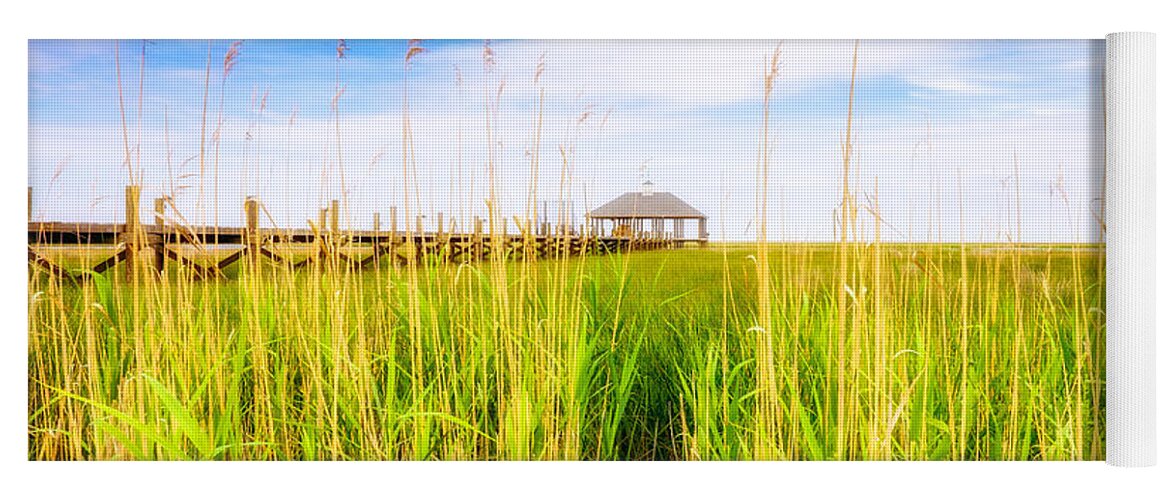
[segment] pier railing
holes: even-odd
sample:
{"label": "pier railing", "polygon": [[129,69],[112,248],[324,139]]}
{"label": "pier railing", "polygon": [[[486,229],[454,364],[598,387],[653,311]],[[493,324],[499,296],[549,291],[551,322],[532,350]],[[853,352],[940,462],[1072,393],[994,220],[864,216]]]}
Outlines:
{"label": "pier railing", "polygon": [[[154,224],[143,224],[139,214],[141,186],[127,186],[125,194],[125,223],[28,222],[28,262],[54,275],[75,280],[88,277],[86,270],[101,274],[121,264],[125,269],[126,279],[162,273],[170,260],[179,263],[200,278],[223,276],[225,270],[243,259],[255,264],[264,259],[296,269],[312,266],[346,266],[352,269],[364,269],[388,261],[397,267],[412,261],[462,262],[488,260],[498,250],[506,260],[530,255],[536,258],[548,258],[682,247],[693,240],[651,234],[615,235],[593,234],[587,225],[576,231],[563,225],[552,232],[548,223],[539,225],[536,232],[522,230],[517,234],[508,234],[507,230],[493,235],[485,232],[485,219],[474,217],[470,230],[457,230],[454,221],[445,226],[442,212],[436,215],[437,229],[424,232],[420,215],[412,228],[400,231],[396,206],[389,207],[389,229],[383,231],[381,213],[373,212],[373,228],[369,230],[341,229],[339,225],[339,202],[335,200],[319,211],[318,221],[303,229],[260,228],[261,201],[251,196],[243,204],[245,227],[197,226],[168,222],[167,212],[172,203],[163,197],[153,201]],[[94,247],[113,246],[107,258],[79,273],[52,261],[46,251],[56,246],[79,244]],[[227,254],[207,251],[213,246],[219,249],[228,248]],[[289,245],[301,245],[298,252],[287,252]]]}

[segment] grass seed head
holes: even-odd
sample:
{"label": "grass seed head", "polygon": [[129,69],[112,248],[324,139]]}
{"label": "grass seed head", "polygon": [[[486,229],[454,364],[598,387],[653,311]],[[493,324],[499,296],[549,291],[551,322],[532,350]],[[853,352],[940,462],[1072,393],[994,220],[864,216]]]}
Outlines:
{"label": "grass seed head", "polygon": [[237,62],[243,42],[242,40],[237,40],[232,43],[225,54],[223,62],[223,78],[226,79],[230,72]]}
{"label": "grass seed head", "polygon": [[413,39],[408,41],[408,48],[404,58],[404,64],[406,69],[409,69],[411,61],[414,57],[426,51],[426,49],[421,46],[422,40],[420,39]]}
{"label": "grass seed head", "polygon": [[545,69],[545,59],[546,53],[542,53],[539,57],[534,76],[534,84],[538,83],[541,76]]}
{"label": "grass seed head", "polygon": [[496,65],[495,60],[495,54],[491,46],[491,41],[486,39],[483,46],[482,57],[485,71],[489,73],[493,71]]}

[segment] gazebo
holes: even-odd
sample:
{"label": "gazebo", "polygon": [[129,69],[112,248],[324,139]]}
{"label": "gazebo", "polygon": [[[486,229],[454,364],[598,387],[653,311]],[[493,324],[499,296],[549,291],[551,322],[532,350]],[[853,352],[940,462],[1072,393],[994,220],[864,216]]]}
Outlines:
{"label": "gazebo", "polygon": [[[592,233],[600,236],[623,237],[651,237],[661,239],[671,239],[680,244],[690,241],[706,244],[708,237],[706,229],[707,216],[671,193],[656,191],[652,182],[647,181],[642,184],[641,192],[628,192],[587,213],[586,219]],[[667,221],[672,221],[671,230],[667,230]],[[688,224],[692,220],[696,221],[695,225]]]}

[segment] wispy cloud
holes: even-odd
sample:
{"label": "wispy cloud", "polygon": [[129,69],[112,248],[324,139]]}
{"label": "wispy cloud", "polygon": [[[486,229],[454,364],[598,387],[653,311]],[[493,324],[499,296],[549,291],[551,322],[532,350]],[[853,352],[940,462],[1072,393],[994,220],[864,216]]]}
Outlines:
{"label": "wispy cloud", "polygon": [[996,91],[990,86],[955,78],[950,79],[937,79],[915,82],[916,85],[923,88],[969,95],[975,95],[990,94]]}

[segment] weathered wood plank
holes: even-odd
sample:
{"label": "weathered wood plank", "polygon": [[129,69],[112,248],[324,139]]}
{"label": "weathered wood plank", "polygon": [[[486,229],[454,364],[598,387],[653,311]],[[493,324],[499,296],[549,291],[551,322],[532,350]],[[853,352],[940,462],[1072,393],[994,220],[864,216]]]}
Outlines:
{"label": "weathered wood plank", "polygon": [[115,254],[93,267],[92,271],[96,273],[101,274],[126,258],[127,254],[125,245],[119,245],[118,249]]}
{"label": "weathered wood plank", "polygon": [[54,276],[61,277],[65,277],[73,279],[73,275],[63,268],[42,257],[30,247],[28,249],[28,261],[44,269]]}
{"label": "weathered wood plank", "polygon": [[208,277],[212,272],[208,268],[197,263],[193,260],[179,253],[175,249],[168,247],[164,248],[165,255],[173,260],[193,269],[195,273],[195,275],[201,279]]}

